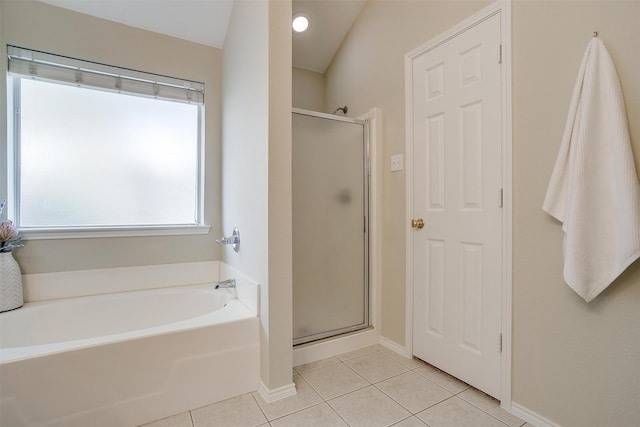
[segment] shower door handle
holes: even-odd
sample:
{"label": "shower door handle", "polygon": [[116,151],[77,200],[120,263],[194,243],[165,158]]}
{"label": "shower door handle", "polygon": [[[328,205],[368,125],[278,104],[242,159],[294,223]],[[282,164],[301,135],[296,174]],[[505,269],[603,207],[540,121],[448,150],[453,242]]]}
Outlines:
{"label": "shower door handle", "polygon": [[412,228],[422,229],[424,226],[424,220],[421,218],[417,219],[413,219],[411,220],[411,224]]}

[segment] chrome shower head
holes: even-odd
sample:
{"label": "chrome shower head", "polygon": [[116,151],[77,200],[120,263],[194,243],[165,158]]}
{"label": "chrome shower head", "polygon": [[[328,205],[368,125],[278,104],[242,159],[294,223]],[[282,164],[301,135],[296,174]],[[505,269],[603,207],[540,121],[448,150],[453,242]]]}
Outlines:
{"label": "chrome shower head", "polygon": [[348,111],[348,108],[345,104],[345,106],[337,108],[333,113],[335,115],[340,111],[342,111],[344,115],[346,115]]}

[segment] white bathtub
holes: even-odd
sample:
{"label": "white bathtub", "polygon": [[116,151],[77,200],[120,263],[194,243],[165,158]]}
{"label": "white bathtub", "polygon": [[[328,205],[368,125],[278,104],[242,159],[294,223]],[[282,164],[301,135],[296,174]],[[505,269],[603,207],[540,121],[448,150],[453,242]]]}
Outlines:
{"label": "white bathtub", "polygon": [[259,378],[259,325],[257,315],[233,296],[235,291],[217,290],[210,284],[130,292],[29,303],[17,310],[0,314],[0,426],[134,426],[221,400],[257,389]]}

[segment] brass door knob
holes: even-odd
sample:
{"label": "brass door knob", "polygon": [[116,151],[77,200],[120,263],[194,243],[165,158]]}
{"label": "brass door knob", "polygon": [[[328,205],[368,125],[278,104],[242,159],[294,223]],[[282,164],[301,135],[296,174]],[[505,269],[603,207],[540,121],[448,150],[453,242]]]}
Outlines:
{"label": "brass door knob", "polygon": [[417,219],[413,219],[411,220],[411,224],[412,228],[422,229],[424,226],[424,220],[421,218]]}

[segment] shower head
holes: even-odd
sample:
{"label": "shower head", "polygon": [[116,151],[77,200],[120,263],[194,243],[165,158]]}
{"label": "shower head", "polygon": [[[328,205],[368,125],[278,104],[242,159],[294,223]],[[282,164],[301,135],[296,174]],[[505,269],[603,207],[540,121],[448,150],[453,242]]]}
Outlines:
{"label": "shower head", "polygon": [[346,115],[348,111],[348,108],[345,104],[345,106],[337,108],[333,113],[335,115],[340,111],[342,111],[344,115]]}

